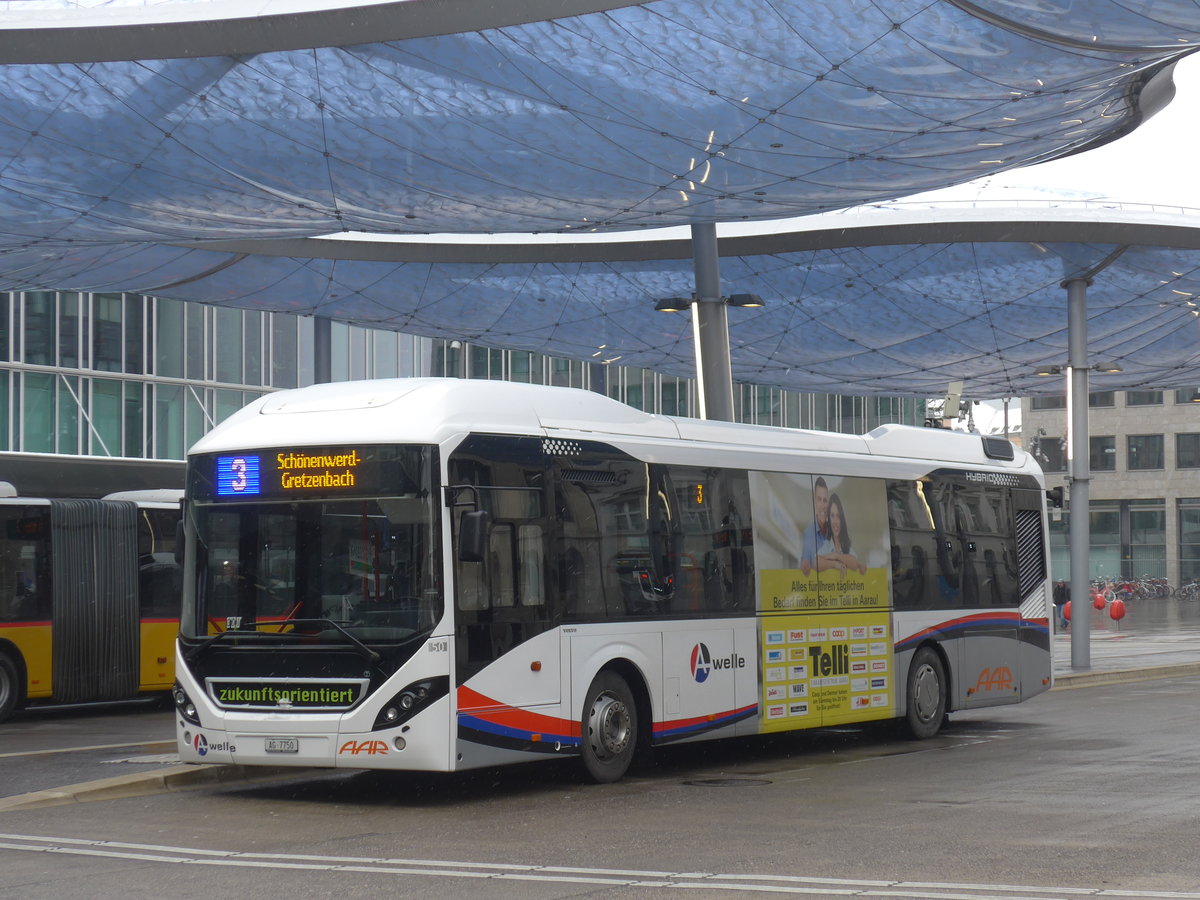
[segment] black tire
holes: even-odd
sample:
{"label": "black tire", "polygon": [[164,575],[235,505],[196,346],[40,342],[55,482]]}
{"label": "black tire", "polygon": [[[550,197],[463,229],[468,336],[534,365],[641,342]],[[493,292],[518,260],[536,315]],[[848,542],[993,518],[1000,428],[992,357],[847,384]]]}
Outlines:
{"label": "black tire", "polygon": [[612,783],[622,778],[630,767],[638,745],[639,727],[637,707],[632,693],[625,680],[615,672],[603,671],[597,675],[587,693],[581,721],[581,753],[586,770],[592,779],[599,783]]}
{"label": "black tire", "polygon": [[939,732],[946,717],[947,701],[947,688],[944,668],[940,657],[935,650],[927,646],[919,649],[915,654],[910,665],[906,685],[906,709],[905,724],[908,732],[914,739],[923,740],[933,737]]}
{"label": "black tire", "polygon": [[0,652],[0,722],[6,721],[18,707],[23,699],[23,686],[20,680],[18,666],[8,653]]}

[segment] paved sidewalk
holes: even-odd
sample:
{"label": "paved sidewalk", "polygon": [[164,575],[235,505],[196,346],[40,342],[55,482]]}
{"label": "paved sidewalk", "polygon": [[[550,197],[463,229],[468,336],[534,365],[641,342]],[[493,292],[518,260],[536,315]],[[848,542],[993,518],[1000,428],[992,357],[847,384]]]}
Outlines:
{"label": "paved sidewalk", "polygon": [[1088,655],[1091,667],[1076,670],[1072,664],[1072,636],[1069,630],[1054,635],[1053,642],[1055,680],[1057,685],[1065,687],[1107,681],[1194,674],[1200,674],[1200,603],[1163,599],[1128,603],[1126,616],[1120,621],[1112,620],[1109,610],[1090,610]]}

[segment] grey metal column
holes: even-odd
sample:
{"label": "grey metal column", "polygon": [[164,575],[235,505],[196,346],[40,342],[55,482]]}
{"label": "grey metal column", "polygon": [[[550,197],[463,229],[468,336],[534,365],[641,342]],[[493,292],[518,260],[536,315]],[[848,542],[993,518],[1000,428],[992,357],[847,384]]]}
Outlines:
{"label": "grey metal column", "polygon": [[696,290],[692,304],[692,316],[700,418],[733,422],[734,410],[727,310],[720,288],[719,261],[715,223],[691,225]]}
{"label": "grey metal column", "polygon": [[1090,525],[1089,502],[1090,469],[1087,323],[1086,310],[1086,290],[1090,280],[1074,279],[1066,283],[1068,295],[1068,366],[1067,371],[1069,420],[1069,535],[1071,578],[1070,589],[1071,615],[1071,663],[1073,669],[1090,669],[1090,629],[1091,607],[1089,569]]}
{"label": "grey metal column", "polygon": [[332,320],[328,317],[314,316],[313,351],[314,377],[314,383],[328,383],[332,381],[331,347],[332,341]]}

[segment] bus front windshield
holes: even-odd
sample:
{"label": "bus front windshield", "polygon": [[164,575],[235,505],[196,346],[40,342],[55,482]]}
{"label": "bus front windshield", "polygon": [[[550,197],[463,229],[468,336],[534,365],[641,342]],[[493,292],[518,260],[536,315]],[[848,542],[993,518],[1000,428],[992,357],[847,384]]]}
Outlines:
{"label": "bus front windshield", "polygon": [[196,551],[192,576],[188,581],[181,630],[186,637],[200,638],[228,631],[326,636],[344,642],[346,632],[365,644],[403,641],[432,630],[443,612],[436,505],[429,491],[415,496],[327,499],[233,505],[194,503],[191,507]]}

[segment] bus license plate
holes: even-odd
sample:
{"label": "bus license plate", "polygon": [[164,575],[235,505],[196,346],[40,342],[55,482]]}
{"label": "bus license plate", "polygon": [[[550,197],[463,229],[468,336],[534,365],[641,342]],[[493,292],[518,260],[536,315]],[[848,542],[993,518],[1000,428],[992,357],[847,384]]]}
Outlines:
{"label": "bus license plate", "polygon": [[299,749],[299,742],[297,737],[269,737],[265,739],[265,752],[270,753],[298,753]]}

